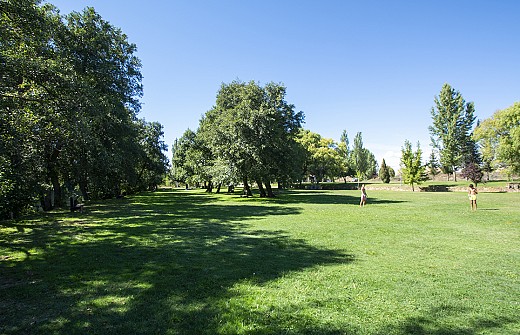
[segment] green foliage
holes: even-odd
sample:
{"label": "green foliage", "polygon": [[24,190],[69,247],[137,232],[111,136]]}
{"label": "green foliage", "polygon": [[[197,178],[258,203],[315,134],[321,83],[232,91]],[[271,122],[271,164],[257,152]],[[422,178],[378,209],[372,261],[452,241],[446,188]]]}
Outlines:
{"label": "green foliage", "polygon": [[435,151],[432,151],[430,155],[429,160],[427,164],[428,169],[431,176],[434,177],[439,174],[439,171],[440,165],[437,158]]}
{"label": "green foliage", "polygon": [[390,181],[390,173],[389,169],[386,164],[385,160],[383,158],[379,172],[379,177],[383,182],[384,183],[389,183]]}
{"label": "green foliage", "polygon": [[[287,173],[293,161],[291,151],[296,145],[294,139],[303,121],[303,112],[294,112],[294,105],[285,102],[286,89],[283,85],[271,83],[266,84],[263,88],[253,81],[247,83],[236,81],[229,84],[222,84],[217,96],[216,105],[203,116],[196,136],[202,138],[214,159],[219,161],[219,166],[226,165],[229,169],[218,168],[217,171],[227,171],[235,174],[228,179],[240,179],[245,186],[246,195],[251,195],[249,184],[250,179],[256,181],[262,191],[262,183],[267,187],[267,196],[273,196],[271,189],[271,182],[275,180],[281,181],[285,180],[291,175]],[[207,164],[212,165],[210,158]]]}
{"label": "green foliage", "polygon": [[340,174],[342,169],[342,158],[333,139],[325,138],[318,134],[307,130],[302,130],[298,136],[297,140],[306,151],[305,169],[305,173],[313,176],[317,182],[321,182],[328,178],[332,179]]}
{"label": "green foliage", "polygon": [[136,46],[128,42],[125,34],[105,21],[91,8],[62,17],[54,6],[30,0],[5,0],[0,2],[0,131],[0,169],[3,179],[0,194],[0,218],[19,214],[39,200],[47,210],[52,207],[50,194],[52,190],[56,206],[64,205],[66,197],[79,187],[85,198],[113,197],[124,189],[128,191],[150,188],[160,180],[167,162],[156,149],[164,150],[165,146],[159,143],[162,131],[157,131],[158,124],[147,124],[135,117],[139,111],[142,92],[140,61],[135,55]]}
{"label": "green foliage", "polygon": [[443,167],[443,171],[454,173],[455,181],[456,179],[455,170],[464,164],[464,153],[467,152],[468,142],[471,137],[471,130],[475,121],[474,110],[474,105],[472,102],[466,103],[459,91],[452,88],[449,84],[445,83],[442,88],[439,96],[434,98],[435,106],[431,108],[432,124],[429,128],[431,135],[433,146],[439,151],[440,157],[440,162]]}
{"label": "green foliage", "polygon": [[390,166],[387,166],[389,173],[390,177],[393,178],[396,176],[395,170]]}
{"label": "green foliage", "polygon": [[493,116],[485,120],[475,129],[474,136],[481,145],[484,162],[491,166],[494,160],[509,167],[511,173],[520,174],[520,102],[517,102],[506,109],[495,112]]}
{"label": "green foliage", "polygon": [[137,178],[135,183],[128,186],[134,187],[136,191],[145,190],[156,190],[163,180],[168,171],[167,167],[169,163],[167,158],[164,153],[167,149],[167,146],[162,139],[164,135],[163,126],[157,122],[147,122],[143,120],[137,120],[138,130],[138,139],[140,153],[137,157],[136,168]]}
{"label": "green foliage", "polygon": [[344,130],[341,135],[339,144],[337,149],[341,158],[342,162],[342,168],[341,177],[345,178],[348,177],[353,177],[355,174],[353,167],[351,150],[347,132],[348,131]]}
{"label": "green foliage", "polygon": [[370,153],[367,149],[363,147],[362,133],[358,132],[355,137],[354,140],[353,148],[351,152],[352,157],[351,161],[358,180],[361,180],[370,176],[371,165],[370,158]]}
{"label": "green foliage", "polygon": [[422,151],[419,142],[417,144],[417,150],[413,152],[411,143],[407,140],[406,140],[401,150],[401,168],[403,183],[411,185],[413,192],[414,190],[414,184],[420,184],[427,179],[425,172],[425,168],[422,164],[421,159]]}

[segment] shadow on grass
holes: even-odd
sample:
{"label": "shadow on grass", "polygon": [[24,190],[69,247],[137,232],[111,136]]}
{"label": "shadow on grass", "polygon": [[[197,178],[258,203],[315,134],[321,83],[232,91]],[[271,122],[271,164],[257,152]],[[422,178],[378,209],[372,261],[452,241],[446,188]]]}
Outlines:
{"label": "shadow on grass", "polygon": [[452,191],[451,186],[447,185],[439,184],[429,184],[431,185],[423,186],[419,186],[419,190],[423,192],[450,192]]}
{"label": "shadow on grass", "polygon": [[[454,306],[441,305],[434,307],[427,311],[422,315],[406,319],[397,325],[389,327],[380,332],[379,335],[393,334],[412,335],[473,335],[486,333],[489,334],[503,334],[508,325],[514,325],[518,320],[499,316],[493,319],[488,318],[468,317],[471,312],[466,308],[462,308]],[[511,330],[510,334],[516,333]]]}
{"label": "shadow on grass", "polygon": [[[11,255],[0,259],[0,334],[254,334],[325,334],[367,334],[366,330],[345,323],[329,324],[308,312],[324,301],[276,301],[266,308],[255,309],[242,287],[261,288],[291,273],[327,264],[347,264],[356,260],[354,256],[309,245],[306,241],[294,238],[281,231],[260,231],[252,229],[247,220],[263,217],[271,218],[299,214],[299,208],[287,204],[300,203],[357,203],[357,197],[302,191],[289,192],[279,197],[273,204],[257,204],[247,201],[240,204],[216,202],[217,196],[177,191],[159,193],[90,205],[87,213],[57,213],[46,215],[47,219],[21,222],[0,230],[0,256]],[[473,311],[443,306],[391,324],[378,334],[472,335],[503,330],[517,321],[501,317],[491,319],[479,318]],[[472,320],[459,327],[454,325],[453,320],[468,320]]]}
{"label": "shadow on grass", "polygon": [[[359,205],[361,197],[342,194],[337,191],[307,190],[292,190],[286,191],[278,196],[277,202],[282,203],[292,203],[315,204],[336,204]],[[396,200],[376,198],[369,195],[368,200],[368,204],[383,204],[402,203],[402,200]]]}
{"label": "shadow on grass", "polygon": [[353,256],[335,251],[317,248],[279,232],[248,230],[247,220],[260,217],[272,217],[298,214],[300,210],[280,205],[220,204],[210,195],[177,192],[162,192],[89,206],[89,212],[82,215],[77,213],[50,214],[47,220],[29,221],[15,226],[20,229],[0,235],[0,251],[4,254],[23,253],[22,260],[6,257],[0,264],[0,334],[217,334],[226,315],[225,303],[236,293],[232,287],[243,282],[260,286],[289,273],[320,265],[348,263],[353,261]]}

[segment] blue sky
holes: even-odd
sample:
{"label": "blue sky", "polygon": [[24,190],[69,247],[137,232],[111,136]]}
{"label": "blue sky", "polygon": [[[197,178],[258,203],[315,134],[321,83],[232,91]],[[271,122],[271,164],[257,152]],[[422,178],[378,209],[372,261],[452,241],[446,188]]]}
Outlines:
{"label": "blue sky", "polygon": [[518,24],[520,1],[513,0],[359,1],[338,0],[310,1],[269,0],[261,1],[229,0],[140,1],[132,0],[49,0],[64,14],[91,6],[106,20],[123,31],[138,48],[137,56],[141,59],[144,89],[143,106],[140,116],[149,121],[159,121],[164,127],[165,141],[169,146],[188,129],[196,130],[201,116],[213,106],[220,85],[234,80],[283,83],[287,88],[287,101],[305,113],[305,128],[337,141],[345,128],[352,143],[356,132],[362,132],[365,146],[375,154],[379,164],[384,157],[389,165],[398,168],[401,147],[407,138],[414,144],[419,141],[426,156],[430,150],[429,126],[431,122],[431,107],[445,82],[461,92],[466,101],[475,102],[477,118],[489,118],[496,110],[505,108],[520,100],[520,28]]}

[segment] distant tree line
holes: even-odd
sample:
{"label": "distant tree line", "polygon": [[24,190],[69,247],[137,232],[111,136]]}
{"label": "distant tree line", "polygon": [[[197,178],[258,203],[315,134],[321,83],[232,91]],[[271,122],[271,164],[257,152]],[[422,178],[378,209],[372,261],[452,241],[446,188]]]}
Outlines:
{"label": "distant tree line", "polygon": [[[277,182],[279,188],[300,185],[305,181],[317,184],[324,181],[342,179],[346,182],[349,176],[359,181],[377,176],[386,184],[397,174],[384,160],[379,169],[374,154],[363,146],[362,132],[357,132],[351,146],[346,129],[341,135],[339,143],[303,128],[304,112],[295,112],[295,106],[285,101],[286,89],[282,84],[269,83],[263,87],[255,82],[234,81],[229,84],[223,84],[217,94],[216,103],[202,118],[196,131],[188,129],[173,145],[171,177],[175,181],[204,187],[211,192],[215,187],[218,193],[223,185],[243,184],[245,195],[251,195],[251,182],[257,185],[261,196],[274,196],[271,184]],[[433,151],[425,163],[419,142],[415,151],[407,139],[401,150],[400,178],[403,183],[415,186],[428,179],[427,171],[433,177],[442,172],[456,181],[457,175],[477,183],[481,182],[483,175],[497,168],[505,168],[512,174],[520,172],[519,104],[498,112],[491,118],[475,125],[475,108],[472,102],[467,103],[459,92],[448,84],[444,84],[439,95],[434,98],[434,105],[431,110],[432,124],[429,128]]]}
{"label": "distant tree line", "polygon": [[86,199],[94,199],[112,197],[120,194],[155,188],[161,183],[168,166],[161,124],[138,119],[142,89],[141,62],[135,55],[136,46],[128,42],[126,35],[103,19],[91,8],[62,17],[54,6],[35,0],[1,0],[0,8],[0,218],[17,216],[39,202],[46,209],[65,205],[69,196],[80,194]]}
{"label": "distant tree line", "polygon": [[426,165],[420,164],[421,151],[418,142],[417,151],[413,153],[410,144],[407,140],[402,150],[401,165],[404,182],[413,185],[426,179],[425,168],[428,168],[433,177],[441,172],[447,175],[449,179],[453,175],[453,181],[457,181],[457,172],[463,177],[475,183],[480,183],[485,173],[488,175],[493,171],[499,168],[506,170],[510,177],[516,174],[520,174],[520,103],[515,103],[510,107],[497,112],[491,117],[481,122],[476,120],[474,103],[465,101],[460,92],[456,90],[446,83],[442,88],[439,95],[434,98],[434,105],[431,110],[432,124],[429,128],[431,137],[433,150]]}
{"label": "distant tree line", "polygon": [[361,132],[356,135],[353,148],[350,148],[346,131],[342,136],[340,144],[303,128],[304,116],[303,112],[295,112],[295,106],[285,101],[286,89],[282,84],[269,83],[263,86],[253,81],[246,83],[238,80],[227,84],[223,84],[217,94],[216,103],[200,120],[198,129],[194,131],[188,129],[172,146],[173,153],[171,175],[173,180],[188,184],[204,186],[210,192],[215,188],[219,192],[223,184],[227,187],[239,183],[244,185],[244,193],[248,196],[252,195],[251,184],[255,183],[261,196],[273,197],[272,183],[276,182],[280,189],[309,180],[318,183],[328,179],[350,176],[364,178],[374,176],[377,170],[377,163],[373,154],[363,147]]}
{"label": "distant tree line", "polygon": [[[263,87],[254,81],[248,82],[234,81],[229,84],[223,84],[217,94],[216,105],[203,115],[195,132],[189,129],[173,145],[171,177],[174,181],[205,187],[211,193],[215,187],[218,193],[223,185],[243,184],[245,195],[251,196],[251,183],[255,183],[261,196],[274,197],[271,184],[277,182],[279,188],[300,185],[305,181],[317,184],[324,181],[342,179],[346,182],[349,176],[359,181],[379,176],[384,183],[388,183],[397,174],[383,159],[379,172],[375,155],[363,146],[362,132],[356,133],[351,146],[346,129],[341,135],[339,143],[303,128],[304,112],[296,112],[294,106],[285,100],[286,88],[281,84],[269,83]],[[476,120],[474,103],[465,101],[461,94],[448,84],[444,84],[439,95],[434,97],[434,105],[431,110],[432,124],[429,128],[433,151],[425,163],[419,141],[415,150],[407,139],[401,149],[400,179],[403,183],[415,186],[428,179],[427,171],[433,178],[441,172],[457,181],[457,175],[479,184],[484,174],[499,168],[505,168],[511,174],[520,173],[520,103],[516,104],[475,125]]]}

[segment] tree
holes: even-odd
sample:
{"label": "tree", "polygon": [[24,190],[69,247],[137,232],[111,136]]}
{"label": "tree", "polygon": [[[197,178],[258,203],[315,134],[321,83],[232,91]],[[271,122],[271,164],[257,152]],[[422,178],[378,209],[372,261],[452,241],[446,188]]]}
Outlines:
{"label": "tree", "polygon": [[497,111],[489,118],[485,120],[475,129],[474,136],[481,146],[485,155],[485,161],[489,161],[495,160],[508,166],[511,174],[520,174],[520,102],[516,102],[511,106],[505,109]]}
{"label": "tree", "polygon": [[73,12],[66,17],[67,31],[61,42],[63,46],[63,57],[70,60],[74,75],[80,82],[74,87],[80,92],[72,118],[80,120],[82,127],[77,129],[78,133],[73,136],[79,139],[74,146],[63,145],[74,150],[69,156],[82,158],[74,173],[78,175],[84,193],[99,198],[112,197],[120,192],[123,185],[135,176],[138,161],[135,156],[140,152],[138,143],[139,131],[135,124],[136,116],[140,109],[139,99],[142,95],[142,76],[140,72],[141,63],[135,55],[136,46],[128,42],[126,35],[103,19],[93,8],[86,8],[82,13]]}
{"label": "tree", "polygon": [[394,178],[396,174],[395,175],[395,171],[391,166],[387,166],[389,172],[390,178]]}
{"label": "tree", "polygon": [[435,176],[439,174],[439,168],[440,166],[438,162],[437,157],[434,151],[432,151],[430,155],[429,160],[427,164],[428,168],[429,168],[429,172],[432,177],[432,179],[436,177]]}
{"label": "tree", "polygon": [[0,217],[17,216],[39,200],[47,210],[52,207],[51,192],[56,206],[62,205],[66,197],[75,193],[78,186],[85,198],[113,197],[124,189],[136,191],[144,188],[155,188],[168,162],[162,152],[167,147],[161,142],[162,128],[158,123],[148,123],[137,119],[142,93],[140,62],[135,55],[136,46],[128,42],[126,35],[105,21],[91,8],[62,17],[54,6],[35,0],[0,0],[0,176]]}
{"label": "tree", "polygon": [[196,150],[196,138],[197,134],[188,128],[178,140],[177,138],[172,146],[172,165],[170,174],[172,179],[177,182],[182,182],[188,185],[195,174],[196,163],[187,158],[194,156],[189,152],[195,150]]}
{"label": "tree", "polygon": [[474,111],[474,105],[472,102],[466,103],[461,94],[446,83],[442,88],[439,96],[434,99],[435,105],[431,110],[433,124],[429,128],[432,141],[432,146],[438,150],[440,155],[440,161],[445,171],[453,171],[455,182],[457,168],[463,164],[463,153],[470,136],[471,129],[475,120]]}
{"label": "tree", "polygon": [[419,142],[417,144],[417,150],[413,152],[411,143],[407,140],[406,140],[401,150],[401,167],[403,182],[412,186],[412,191],[414,191],[414,184],[419,184],[426,180],[425,169],[421,161],[421,157],[422,153]]}
{"label": "tree", "polygon": [[337,149],[339,154],[342,161],[342,166],[341,177],[343,177],[346,184],[346,177],[350,176],[351,177],[355,175],[355,171],[353,170],[352,165],[351,158],[352,158],[350,146],[347,131],[344,129],[341,135],[339,144]]}
{"label": "tree", "polygon": [[0,174],[2,174],[2,186],[0,192],[0,218],[13,217],[19,215],[35,202],[38,193],[49,185],[48,172],[54,167],[48,161],[52,156],[49,152],[54,144],[48,140],[58,132],[63,119],[52,112],[52,107],[56,106],[57,88],[62,87],[63,69],[67,68],[59,58],[56,46],[51,41],[63,27],[55,8],[49,5],[38,7],[39,1],[21,0],[21,1],[0,1],[0,156]]}
{"label": "tree", "polygon": [[247,196],[252,195],[250,185],[251,179],[257,183],[261,196],[274,196],[271,186],[272,180],[285,178],[287,174],[283,170],[289,163],[290,156],[287,150],[294,145],[294,138],[299,130],[303,121],[303,112],[294,112],[294,105],[285,102],[286,88],[279,84],[270,83],[262,87],[252,81],[248,83],[235,81],[229,84],[222,84],[217,96],[216,105],[206,113],[200,123],[199,130],[203,135],[216,158],[229,163],[240,176]]}
{"label": "tree", "polygon": [[367,177],[370,166],[368,151],[363,147],[362,133],[358,132],[354,139],[354,143],[353,148],[351,153],[353,158],[351,159],[359,184],[359,181]]}
{"label": "tree", "polygon": [[385,161],[385,159],[383,158],[379,172],[379,176],[383,183],[389,183],[390,181],[390,173]]}
{"label": "tree", "polygon": [[164,137],[163,126],[157,122],[147,122],[143,119],[138,121],[137,124],[139,133],[138,140],[140,147],[141,154],[137,156],[138,161],[136,166],[137,178],[135,184],[128,186],[135,187],[137,191],[145,190],[154,191],[161,184],[167,172],[168,160],[164,152],[168,149],[162,138]]}
{"label": "tree", "polygon": [[462,170],[461,172],[461,176],[470,180],[476,185],[481,182],[483,175],[482,169],[480,167],[477,163],[468,163]]}
{"label": "tree", "polygon": [[324,138],[319,134],[306,130],[301,130],[297,140],[302,146],[306,150],[305,173],[312,176],[319,183],[328,177],[332,179],[340,173],[342,165],[341,157],[333,140],[329,138]]}
{"label": "tree", "polygon": [[368,168],[366,174],[367,177],[370,178],[377,176],[378,166],[378,164],[374,154],[367,149],[365,149],[368,163]]}

